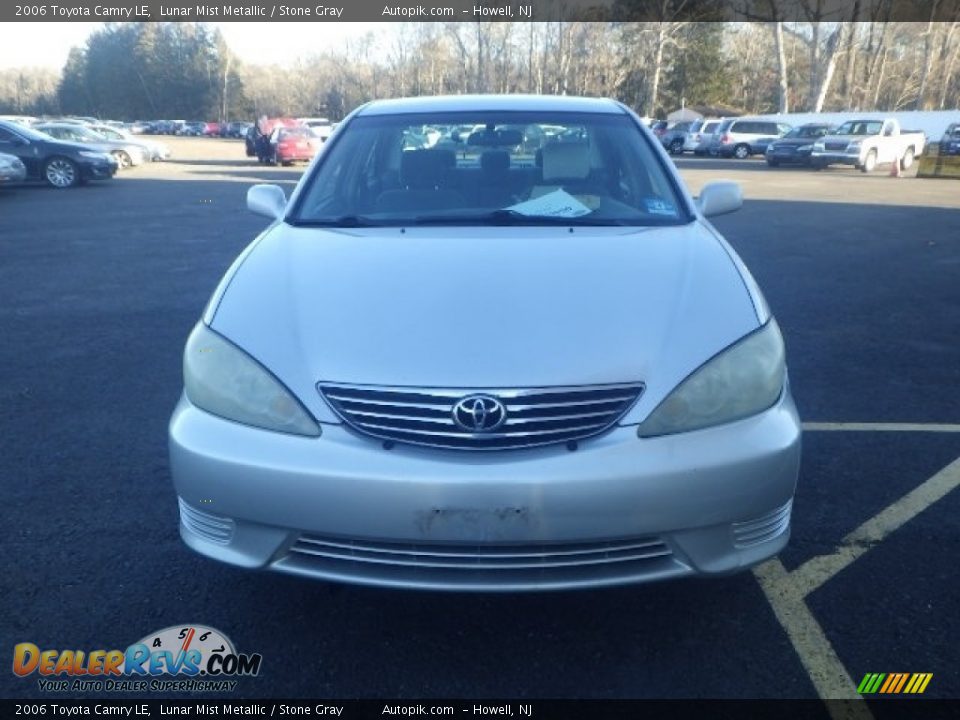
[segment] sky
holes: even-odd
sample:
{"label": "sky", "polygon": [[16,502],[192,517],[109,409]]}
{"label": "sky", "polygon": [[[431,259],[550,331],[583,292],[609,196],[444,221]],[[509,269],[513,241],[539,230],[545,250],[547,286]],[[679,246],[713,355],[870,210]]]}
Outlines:
{"label": "sky", "polygon": [[[287,64],[329,48],[337,49],[371,31],[377,32],[389,27],[390,23],[355,23],[315,22],[293,23],[216,22],[209,24],[220,28],[229,46],[241,60],[263,64]],[[0,23],[0,69],[15,67],[47,67],[57,71],[61,70],[71,47],[83,44],[92,31],[100,27],[103,23],[65,22],[19,23]]]}

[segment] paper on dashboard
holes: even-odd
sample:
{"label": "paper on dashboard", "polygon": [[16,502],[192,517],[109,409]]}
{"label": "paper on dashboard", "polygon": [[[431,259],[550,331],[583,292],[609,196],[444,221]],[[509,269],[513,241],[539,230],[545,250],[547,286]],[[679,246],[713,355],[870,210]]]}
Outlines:
{"label": "paper on dashboard", "polygon": [[525,215],[547,217],[577,217],[591,213],[590,209],[573,196],[561,189],[559,189],[544,195],[511,206],[505,209]]}

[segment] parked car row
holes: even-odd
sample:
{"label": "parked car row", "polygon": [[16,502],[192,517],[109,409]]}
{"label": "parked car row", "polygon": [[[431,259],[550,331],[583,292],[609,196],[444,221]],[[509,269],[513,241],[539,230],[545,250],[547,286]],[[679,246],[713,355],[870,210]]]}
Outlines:
{"label": "parked car row", "polygon": [[[0,121],[0,154],[17,158],[23,166],[22,177],[17,180],[32,179],[42,180],[54,188],[69,188],[89,180],[112,178],[120,166],[116,154],[101,145],[58,139],[46,133],[20,124],[7,121]],[[13,172],[20,176],[19,166],[11,161],[5,161],[4,165],[13,167]]]}
{"label": "parked car row", "polygon": [[[850,165],[869,173],[879,165],[897,163],[906,170],[924,150],[926,139],[924,132],[901,130],[896,118],[878,119],[854,119],[833,127],[828,123],[809,123],[793,128],[784,123],[761,118],[737,118],[715,119],[706,118],[686,123],[678,123],[671,127],[654,129],[664,147],[675,156],[689,151],[699,156],[746,158],[762,154],[770,167],[785,164],[802,164],[818,169],[834,164]],[[960,154],[960,122],[949,126],[940,142],[943,154]]]}
{"label": "parked car row", "polygon": [[92,118],[62,117],[35,118],[20,116],[2,116],[0,121],[10,128],[27,128],[47,134],[52,138],[70,142],[79,142],[97,146],[100,150],[110,152],[122,168],[138,165],[144,162],[165,160],[171,158],[171,152],[168,146],[162,142],[138,135],[118,121],[109,121],[99,122]]}

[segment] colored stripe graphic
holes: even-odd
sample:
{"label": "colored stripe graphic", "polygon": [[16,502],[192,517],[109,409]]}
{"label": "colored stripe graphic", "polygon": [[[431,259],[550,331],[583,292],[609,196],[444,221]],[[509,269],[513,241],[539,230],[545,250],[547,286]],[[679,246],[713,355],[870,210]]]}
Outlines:
{"label": "colored stripe graphic", "polygon": [[878,693],[883,694],[922,694],[933,677],[933,673],[867,673],[863,677],[856,691],[862,695]]}

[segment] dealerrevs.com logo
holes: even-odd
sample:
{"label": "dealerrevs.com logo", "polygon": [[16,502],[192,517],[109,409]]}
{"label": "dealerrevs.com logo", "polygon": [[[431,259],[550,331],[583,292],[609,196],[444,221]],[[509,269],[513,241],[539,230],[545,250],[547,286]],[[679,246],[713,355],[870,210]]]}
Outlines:
{"label": "dealerrevs.com logo", "polygon": [[248,654],[238,653],[228,637],[216,629],[200,625],[182,625],[169,627],[151,634],[122,650],[117,649],[75,650],[42,649],[32,643],[26,642],[15,645],[13,655],[13,673],[24,678],[37,674],[40,690],[53,692],[96,691],[134,692],[141,691],[233,691],[237,684],[236,677],[257,676],[263,659],[259,653]]}

